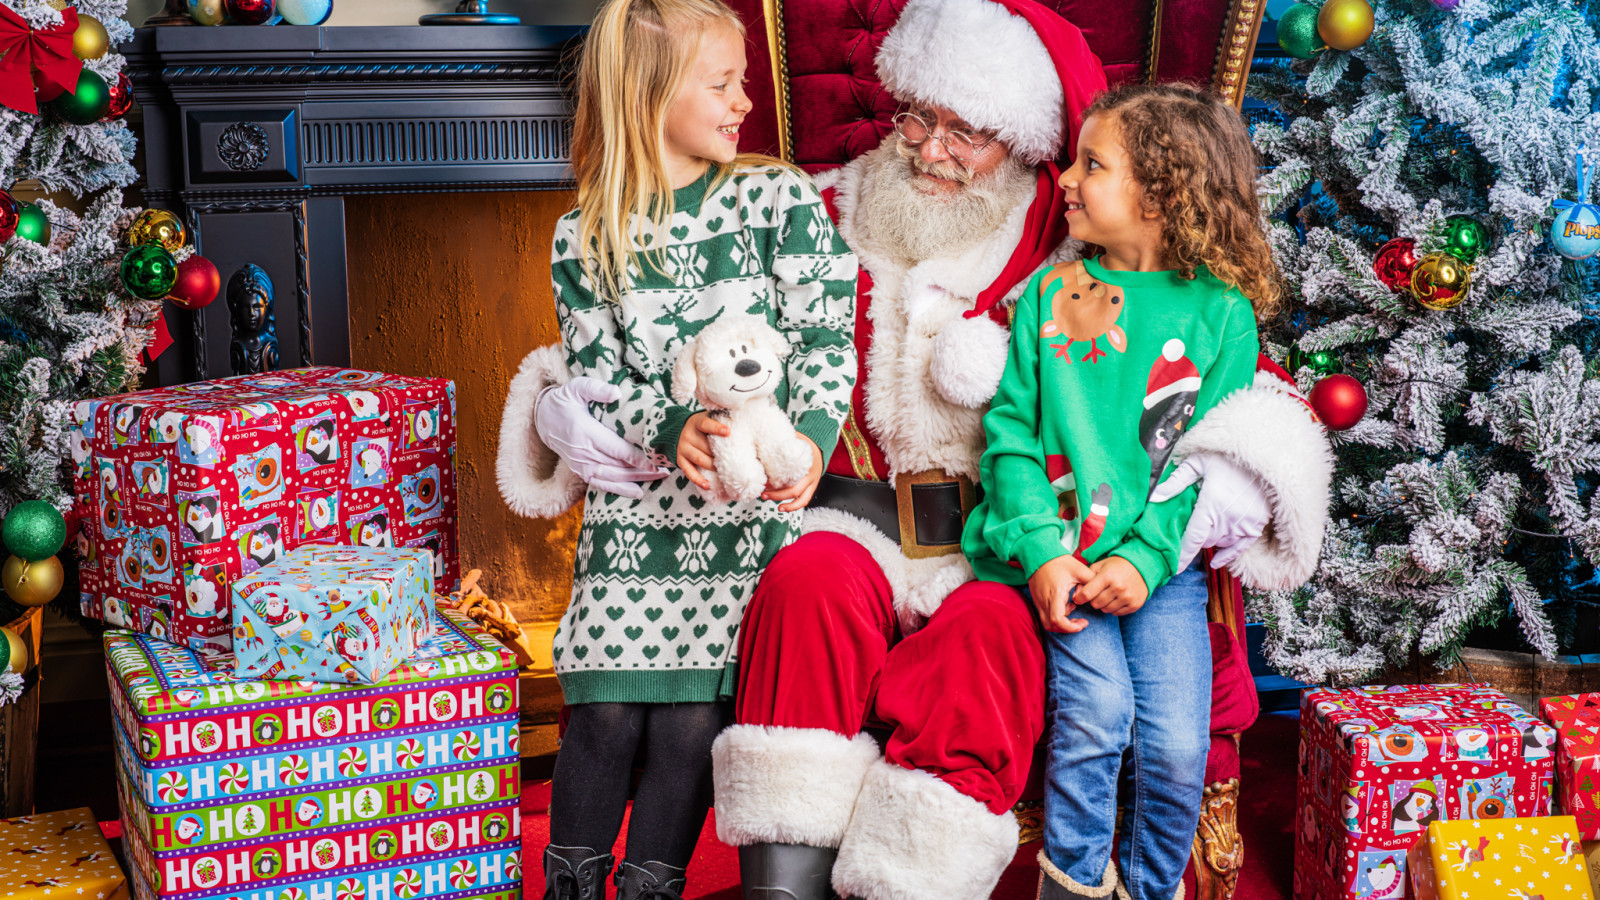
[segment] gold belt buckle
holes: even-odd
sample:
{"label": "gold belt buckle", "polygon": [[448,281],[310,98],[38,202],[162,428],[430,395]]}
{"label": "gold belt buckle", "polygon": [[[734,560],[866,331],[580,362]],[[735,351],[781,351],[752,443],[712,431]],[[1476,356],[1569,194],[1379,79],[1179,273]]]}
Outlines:
{"label": "gold belt buckle", "polygon": [[960,541],[950,544],[924,545],[917,542],[912,486],[919,484],[946,484],[955,483],[959,485],[961,517],[964,524],[976,503],[976,491],[973,482],[964,476],[953,476],[940,470],[927,470],[916,473],[901,473],[894,477],[902,555],[914,559],[935,557],[961,553]]}

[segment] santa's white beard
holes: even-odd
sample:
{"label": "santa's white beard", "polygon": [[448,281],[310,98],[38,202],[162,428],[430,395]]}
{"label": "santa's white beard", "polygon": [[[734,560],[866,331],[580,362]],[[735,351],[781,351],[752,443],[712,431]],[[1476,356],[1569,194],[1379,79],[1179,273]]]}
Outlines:
{"label": "santa's white beard", "polygon": [[[913,153],[901,149],[894,134],[866,156],[866,171],[856,213],[856,226],[898,258],[913,263],[956,254],[989,237],[1013,209],[1034,191],[1034,170],[1010,156],[993,171],[974,180],[952,160],[927,165]],[[946,193],[933,193],[920,186],[919,174],[923,171],[963,183],[960,189]]]}

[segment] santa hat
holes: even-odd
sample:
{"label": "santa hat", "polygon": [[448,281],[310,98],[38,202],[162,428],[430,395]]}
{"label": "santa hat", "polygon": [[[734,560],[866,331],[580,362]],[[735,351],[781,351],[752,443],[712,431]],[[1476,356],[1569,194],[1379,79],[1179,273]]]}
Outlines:
{"label": "santa hat", "polygon": [[1162,355],[1152,366],[1143,405],[1148,410],[1172,396],[1181,393],[1198,393],[1201,385],[1201,378],[1195,365],[1184,355],[1186,345],[1180,340],[1175,338],[1170,340],[1163,346]]}
{"label": "santa hat", "polygon": [[980,293],[967,317],[985,314],[1041,264],[1067,236],[1064,200],[1056,178],[1072,158],[1083,111],[1106,85],[1104,70],[1077,27],[1035,0],[909,0],[875,56],[877,73],[884,86],[897,96],[949,109],[975,128],[994,131],[1019,159],[1038,168],[1036,192],[1019,245],[994,284]]}

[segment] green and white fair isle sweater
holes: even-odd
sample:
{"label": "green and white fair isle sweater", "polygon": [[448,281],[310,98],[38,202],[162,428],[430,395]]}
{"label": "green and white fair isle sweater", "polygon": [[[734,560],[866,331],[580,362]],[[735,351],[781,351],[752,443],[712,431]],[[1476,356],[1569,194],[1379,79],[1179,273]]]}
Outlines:
{"label": "green and white fair isle sweater", "polygon": [[[818,192],[803,174],[777,166],[751,166],[717,181],[716,169],[674,194],[674,212],[659,247],[660,268],[640,265],[620,305],[597,297],[582,270],[575,234],[576,210],[556,225],[552,266],[561,336],[569,371],[622,386],[621,402],[591,408],[601,422],[671,465],[681,429],[698,407],[678,405],[671,397],[671,367],[682,346],[720,315],[745,313],[763,317],[795,345],[777,399],[799,431],[829,453],[848,409],[857,364],[853,342],[856,260],[834,229]],[[645,486],[640,501],[590,489],[577,549],[572,601],[554,637],[555,666],[566,702],[709,702],[735,693],[738,626],[761,572],[776,552],[797,537],[801,512],[782,513],[771,500],[731,504],[709,502],[674,467],[667,478]]]}

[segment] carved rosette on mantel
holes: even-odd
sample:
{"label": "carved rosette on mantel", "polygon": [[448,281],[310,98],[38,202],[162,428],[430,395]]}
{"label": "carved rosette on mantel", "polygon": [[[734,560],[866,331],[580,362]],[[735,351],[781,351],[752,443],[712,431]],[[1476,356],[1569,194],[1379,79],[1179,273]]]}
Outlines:
{"label": "carved rosette on mantel", "polygon": [[[347,365],[350,357],[343,199],[352,194],[521,190],[567,187],[570,129],[563,63],[578,31],[572,27],[520,26],[192,28],[141,28],[121,49],[144,111],[145,205],[179,211],[200,251],[225,274],[253,264],[272,291],[268,310],[279,325],[276,366]],[[235,336],[229,303],[193,311],[171,310],[178,347],[158,360],[157,377],[162,386],[235,372]],[[253,367],[262,356],[253,348],[242,357]]]}

